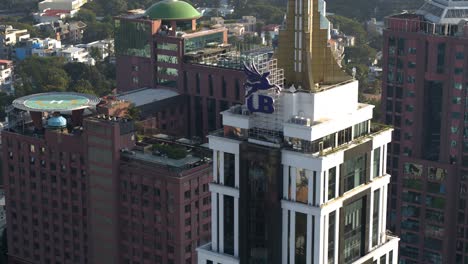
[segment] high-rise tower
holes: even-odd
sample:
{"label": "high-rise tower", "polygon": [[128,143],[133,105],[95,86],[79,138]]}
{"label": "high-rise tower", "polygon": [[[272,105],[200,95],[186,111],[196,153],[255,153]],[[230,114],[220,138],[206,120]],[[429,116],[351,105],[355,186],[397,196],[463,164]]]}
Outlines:
{"label": "high-rise tower", "polygon": [[[222,113],[224,129],[209,135],[209,146],[213,151],[213,181],[210,185],[212,208],[211,214],[212,232],[211,243],[198,247],[198,264],[226,264],[264,263],[273,264],[350,264],[397,263],[398,245],[399,239],[386,233],[387,195],[391,175],[385,174],[387,145],[390,141],[392,129],[371,124],[373,106],[358,102],[358,82],[340,71],[322,40],[326,40],[327,30],[320,26],[319,12],[315,10],[315,15],[297,21],[309,20],[309,29],[321,29],[309,34],[305,31],[297,36],[309,35],[306,49],[309,55],[298,58],[303,53],[299,50],[293,52],[283,47],[277,58],[285,64],[290,60],[294,62],[293,68],[283,70],[276,67],[276,58],[245,66],[248,81],[244,84],[247,92],[245,105],[232,107]],[[318,11],[319,1],[290,1],[290,8],[306,6]],[[297,31],[290,28],[282,33],[282,38],[286,38]],[[281,44],[291,40],[280,39]],[[285,77],[290,85],[284,86]]]}
{"label": "high-rise tower", "polygon": [[386,122],[396,127],[392,144],[389,148],[389,167],[393,176],[391,187],[389,226],[402,238],[401,259],[404,263],[468,263],[467,207],[468,169],[468,103],[467,98],[468,28],[467,24],[468,2],[462,1],[435,0],[426,2],[414,13],[405,13],[388,17],[384,31],[382,108]]}
{"label": "high-rise tower", "polygon": [[322,85],[327,85],[352,79],[343,72],[337,63],[328,45],[330,25],[329,20],[325,17],[326,9],[326,4],[324,0],[290,0],[288,3],[288,9],[285,28],[280,31],[279,40],[279,48],[277,53],[278,63],[279,67],[284,69],[285,73],[286,83],[294,86],[299,89],[315,91]]}

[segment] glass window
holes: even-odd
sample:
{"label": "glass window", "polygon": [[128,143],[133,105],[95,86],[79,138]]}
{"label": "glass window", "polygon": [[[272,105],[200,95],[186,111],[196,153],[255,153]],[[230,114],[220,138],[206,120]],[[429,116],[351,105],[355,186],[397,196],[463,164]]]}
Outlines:
{"label": "glass window", "polygon": [[295,263],[306,263],[306,259],[307,239],[307,215],[302,213],[296,212],[296,227],[295,232],[296,230],[295,239]]}
{"label": "glass window", "polygon": [[440,73],[444,73],[445,63],[445,54],[446,44],[444,43],[440,43],[438,44],[437,53],[437,73],[442,74]]}
{"label": "glass window", "polygon": [[438,209],[444,209],[445,207],[445,199],[440,197],[430,196],[432,195],[427,195],[426,198],[426,205],[433,208]]}
{"label": "glass window", "polygon": [[115,31],[115,46],[116,54],[121,55],[135,56],[149,58],[151,57],[151,48],[150,44],[151,36],[151,28],[150,24],[128,20],[121,20],[117,19],[115,22],[114,33]]}
{"label": "glass window", "polygon": [[225,195],[224,198],[224,254],[228,254],[233,255],[234,253],[234,197],[229,196]]}
{"label": "glass window", "polygon": [[208,77],[209,85],[209,95],[212,96],[214,95],[214,90],[213,77],[210,73]]}
{"label": "glass window", "polygon": [[366,154],[358,156],[344,162],[344,188],[344,192],[347,192],[364,183],[366,170]]}
{"label": "glass window", "polygon": [[185,53],[191,52],[197,50],[202,49],[210,45],[221,44],[224,42],[224,33],[222,32],[217,32],[217,33],[206,35],[191,38],[185,39]]}
{"label": "glass window", "polygon": [[386,255],[382,255],[384,256],[381,256],[380,260],[380,264],[386,264]]}
{"label": "glass window", "polygon": [[158,62],[174,64],[178,64],[178,58],[176,56],[172,56],[159,54],[157,56],[157,60]]}
{"label": "glass window", "polygon": [[[411,258],[418,259],[419,255],[418,249],[414,247],[408,246],[404,246],[406,247],[401,247],[400,252],[401,250],[401,256],[403,256]],[[412,262],[415,263],[417,262]]]}
{"label": "glass window", "polygon": [[405,219],[401,224],[401,228],[407,230],[414,231],[418,232],[419,230],[419,221],[411,219]]}
{"label": "glass window", "polygon": [[230,153],[224,153],[224,185],[231,187],[234,187],[235,183],[235,155]]}
{"label": "glass window", "polygon": [[365,210],[363,202],[363,199],[360,199],[348,205],[344,208],[345,213],[344,230],[344,263],[351,263],[355,260],[361,257],[363,253],[362,250],[364,248],[365,236],[365,221],[363,218],[363,213]]}
{"label": "glass window", "polygon": [[297,169],[296,176],[296,200],[297,202],[306,203],[307,205],[308,199],[308,193],[309,189],[308,184],[308,179],[306,175],[306,171],[303,169]]}
{"label": "glass window", "polygon": [[335,231],[336,225],[335,227],[336,218],[336,214],[337,213],[333,212],[329,214],[329,218],[328,235],[328,264],[334,264],[335,262],[334,254],[335,250]]}
{"label": "glass window", "polygon": [[[357,124],[354,127],[354,138],[356,138],[367,134],[368,132],[368,121],[364,121],[364,122]],[[388,109],[388,105],[387,103],[387,107]]]}
{"label": "glass window", "polygon": [[463,85],[461,84],[463,83],[454,83],[454,88],[458,90],[462,90]]}
{"label": "glass window", "polygon": [[381,155],[380,147],[376,149],[375,148],[373,155],[374,155],[373,160],[373,176],[374,178],[380,176],[380,153]]}
{"label": "glass window", "polygon": [[177,51],[178,49],[178,48],[177,44],[164,42],[159,42],[155,45],[157,45],[157,48],[162,50]]}
{"label": "glass window", "polygon": [[173,68],[169,68],[163,67],[158,66],[157,68],[158,72],[158,74],[172,76],[176,76],[177,78],[178,74],[178,70]]}
{"label": "glass window", "polygon": [[443,223],[444,221],[444,214],[443,212],[427,209],[426,210],[425,219],[432,222]]}
{"label": "glass window", "polygon": [[336,196],[336,167],[332,167],[334,168],[329,169],[328,174],[328,200],[334,199]]}
{"label": "glass window", "polygon": [[378,228],[379,222],[380,199],[380,189],[374,191],[373,208],[373,216],[372,241],[372,246],[374,246],[374,247],[378,245],[378,240],[379,232]]}
{"label": "glass window", "polygon": [[397,45],[397,49],[398,55],[404,55],[405,51],[405,39],[401,38],[399,38],[398,41]]}

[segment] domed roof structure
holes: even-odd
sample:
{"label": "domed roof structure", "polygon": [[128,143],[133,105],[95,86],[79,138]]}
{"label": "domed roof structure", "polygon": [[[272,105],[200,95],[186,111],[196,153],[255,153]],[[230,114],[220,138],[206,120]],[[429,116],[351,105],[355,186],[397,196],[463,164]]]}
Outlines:
{"label": "domed roof structure", "polygon": [[193,6],[188,3],[184,1],[174,0],[164,0],[154,4],[146,10],[145,15],[147,15],[150,19],[155,20],[190,20],[199,18],[201,15]]}
{"label": "domed roof structure", "polygon": [[67,121],[64,117],[60,116],[53,116],[48,119],[47,122],[48,127],[54,129],[63,128],[67,126]]}

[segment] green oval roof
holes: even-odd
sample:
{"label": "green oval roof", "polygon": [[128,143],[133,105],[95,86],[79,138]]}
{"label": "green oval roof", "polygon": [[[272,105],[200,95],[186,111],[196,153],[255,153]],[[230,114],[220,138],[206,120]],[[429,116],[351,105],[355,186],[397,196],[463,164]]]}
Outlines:
{"label": "green oval roof", "polygon": [[193,6],[188,3],[184,1],[174,0],[164,0],[154,4],[146,10],[145,14],[153,20],[190,20],[195,19],[201,17],[201,15]]}

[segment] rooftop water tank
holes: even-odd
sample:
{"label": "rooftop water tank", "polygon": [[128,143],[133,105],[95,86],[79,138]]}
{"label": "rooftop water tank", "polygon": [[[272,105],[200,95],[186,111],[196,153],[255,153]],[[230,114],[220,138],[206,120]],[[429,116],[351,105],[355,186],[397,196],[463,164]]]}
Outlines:
{"label": "rooftop water tank", "polygon": [[52,116],[54,117],[50,117],[47,121],[47,124],[49,128],[53,129],[57,129],[64,128],[67,126],[67,121],[64,117],[60,116]]}

